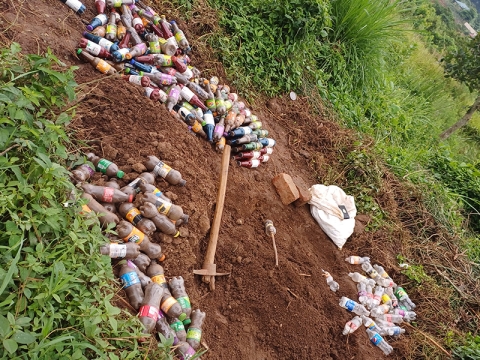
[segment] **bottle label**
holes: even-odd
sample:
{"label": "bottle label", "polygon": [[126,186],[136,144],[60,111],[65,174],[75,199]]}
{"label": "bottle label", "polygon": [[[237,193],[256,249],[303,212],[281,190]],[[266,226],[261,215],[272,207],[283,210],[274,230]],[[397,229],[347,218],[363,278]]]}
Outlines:
{"label": "bottle label", "polygon": [[81,168],[86,170],[89,174],[90,177],[94,175],[95,173],[95,171],[91,168],[92,167],[86,164],[82,164],[84,165],[81,165]]}
{"label": "bottle label", "polygon": [[106,173],[107,169],[112,163],[112,162],[105,159],[101,159],[98,163],[97,166],[97,170],[104,174]]}
{"label": "bottle label", "polygon": [[379,346],[380,344],[383,340],[383,339],[377,332],[370,340],[372,344],[376,345],[374,346]]}
{"label": "bottle label", "polygon": [[123,288],[125,289],[131,286],[136,284],[140,284],[140,280],[136,272],[134,270],[133,272],[129,272],[120,276],[120,278],[122,281],[124,285]]}
{"label": "bottle label", "polygon": [[179,44],[182,40],[186,39],[185,34],[184,36],[183,32],[179,31],[177,32],[174,34],[176,40]]}
{"label": "bottle label", "polygon": [[185,328],[183,323],[179,320],[174,322],[169,326],[176,332],[183,331],[185,331]]}
{"label": "bottle label", "polygon": [[195,350],[190,346],[187,351],[180,356],[179,357],[180,360],[190,360],[195,354]]}
{"label": "bottle label", "polygon": [[127,220],[133,224],[133,225],[137,225],[139,221],[143,219],[143,218],[140,212],[137,208],[133,208],[129,210],[125,216]]}
{"label": "bottle label", "polygon": [[165,317],[165,313],[164,315],[163,311],[159,310],[158,313],[158,319],[166,318]]}
{"label": "bottle label", "polygon": [[161,103],[165,103],[166,102],[168,97],[166,93],[163,90],[159,89],[160,98],[159,100]]}
{"label": "bottle label", "polygon": [[186,339],[195,340],[199,342],[201,341],[202,330],[197,328],[190,327],[188,330]]}
{"label": "bottle label", "polygon": [[161,197],[162,193],[158,188],[156,188],[153,190],[153,194],[157,196],[157,197]]}
{"label": "bottle label", "polygon": [[206,106],[211,110],[216,108],[216,106],[215,99],[206,99]]}
{"label": "bottle label", "polygon": [[168,311],[177,301],[171,296],[170,295],[161,305],[161,309],[164,313],[168,313]]}
{"label": "bottle label", "polygon": [[355,307],[355,302],[351,300],[347,300],[347,302],[345,304],[345,308],[351,312]]}
{"label": "bottle label", "polygon": [[123,239],[124,241],[129,242],[133,242],[139,244],[144,240],[145,235],[139,230],[135,227],[134,226],[130,234],[124,238]]}
{"label": "bottle label", "polygon": [[113,0],[113,7],[121,7],[122,5],[122,0]]}
{"label": "bottle label", "polygon": [[173,79],[171,75],[161,73],[160,77],[160,81],[162,85],[170,85],[172,83],[172,79]]}
{"label": "bottle label", "polygon": [[98,44],[105,49],[110,52],[110,47],[114,44],[108,40],[104,38],[100,38]]}
{"label": "bottle label", "polygon": [[367,292],[365,291],[360,291],[359,293],[358,291],[358,295],[357,293],[358,297],[366,296],[365,297],[367,296]]}
{"label": "bottle label", "polygon": [[381,298],[381,300],[383,303],[387,303],[387,302],[391,301],[391,299],[387,294],[383,294]]}
{"label": "bottle label", "polygon": [[143,179],[139,177],[140,178],[137,178],[128,184],[127,186],[131,187],[135,189],[140,185],[140,183]]}
{"label": "bottle label", "polygon": [[[142,76],[136,75],[130,75],[129,78],[129,82],[134,83],[132,84],[141,85],[139,86],[143,85],[141,83]],[[135,179],[134,181],[136,181]]]}
{"label": "bottle label", "polygon": [[85,48],[89,53],[95,56],[99,55],[100,52],[102,48],[101,46],[89,40],[88,40],[87,44]]}
{"label": "bottle label", "polygon": [[385,314],[384,316],[384,320],[389,322],[393,322],[392,319],[392,315],[390,314]]}
{"label": "bottle label", "polygon": [[184,296],[186,297],[181,297],[177,298],[177,300],[183,309],[190,309],[191,307],[191,305],[190,300],[188,296]]}
{"label": "bottle label", "polygon": [[393,327],[393,332],[392,336],[395,336],[400,335],[401,329],[402,328],[395,326],[397,327]]}
{"label": "bottle label", "polygon": [[125,244],[121,244],[111,243],[110,245],[109,252],[109,256],[114,259],[119,258],[124,258],[126,255],[127,250],[127,246]]}
{"label": "bottle label", "polygon": [[150,52],[154,54],[157,54],[161,52],[160,45],[158,41],[150,41],[149,44]]}
{"label": "bottle label", "polygon": [[151,277],[151,280],[164,288],[167,288],[167,285],[166,280],[164,274],[159,274],[161,275],[158,275]]}
{"label": "bottle label", "polygon": [[146,87],[144,88],[145,90],[145,94],[149,99],[151,95],[155,89],[150,87]]}
{"label": "bottle label", "polygon": [[184,86],[181,91],[180,93],[183,98],[188,102],[190,102],[190,101],[195,95],[188,87]]}
{"label": "bottle label", "polygon": [[175,104],[178,100],[180,93],[180,92],[177,86],[173,86],[168,95],[170,97],[174,98],[175,102]]}
{"label": "bottle label", "polygon": [[405,311],[400,309],[396,309],[395,312],[397,314],[402,316],[403,317],[407,316],[406,315]]}
{"label": "bottle label", "polygon": [[217,124],[215,127],[214,132],[215,133],[221,136],[223,136],[224,128],[224,126],[222,125]]}
{"label": "bottle label", "polygon": [[405,291],[402,287],[398,287],[395,293],[396,296],[401,300],[406,297],[407,297],[407,293]]}
{"label": "bottle label", "polygon": [[171,169],[172,168],[161,161],[154,167],[153,171],[156,175],[161,177],[164,178],[167,176]]}
{"label": "bottle label", "polygon": [[111,65],[109,64],[105,61],[100,59],[100,60],[96,66],[96,69],[105,74],[107,74],[110,69],[111,69]]}
{"label": "bottle label", "polygon": [[109,203],[113,202],[113,197],[115,192],[115,188],[105,187],[104,190],[102,197],[102,201],[104,202],[108,202]]}
{"label": "bottle label", "polygon": [[79,1],[75,0],[66,0],[65,3],[68,6],[73,10],[76,12],[81,8],[83,4]]}
{"label": "bottle label", "polygon": [[158,40],[161,45],[165,44],[167,41],[163,38],[159,37],[159,39]]}
{"label": "bottle label", "polygon": [[166,55],[162,54],[163,62],[163,66],[170,67],[168,66],[173,66],[173,62],[170,55]]}
{"label": "bottle label", "polygon": [[106,28],[106,32],[107,34],[111,34],[116,36],[117,31],[117,27],[116,24],[108,24]]}
{"label": "bottle label", "polygon": [[156,201],[157,211],[161,214],[167,215],[170,210],[172,203],[165,201],[162,199],[158,198],[157,203]]}
{"label": "bottle label", "polygon": [[195,120],[194,124],[192,125],[192,129],[194,132],[198,132],[203,129],[202,128],[201,124],[197,121]]}
{"label": "bottle label", "polygon": [[147,305],[143,305],[139,310],[138,316],[141,317],[148,317],[152,319],[156,322],[158,318],[159,310],[159,309],[153,306]]}
{"label": "bottle label", "polygon": [[[142,22],[141,18],[137,17],[134,17],[132,21],[132,24],[134,28],[136,25],[140,25],[143,26],[143,22]],[[121,0],[114,0],[116,1],[120,1],[121,3]]]}
{"label": "bottle label", "polygon": [[372,321],[370,324],[366,325],[367,328],[373,331],[374,330],[376,326],[375,322]]}
{"label": "bottle label", "polygon": [[207,113],[205,114],[204,115],[204,119],[205,123],[211,125],[215,125],[214,119],[212,114],[208,113]]}

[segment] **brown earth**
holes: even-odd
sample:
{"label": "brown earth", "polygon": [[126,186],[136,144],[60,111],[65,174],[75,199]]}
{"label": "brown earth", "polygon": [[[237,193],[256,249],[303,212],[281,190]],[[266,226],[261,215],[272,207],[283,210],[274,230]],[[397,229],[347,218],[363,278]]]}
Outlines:
{"label": "brown earth", "polygon": [[[372,346],[363,330],[347,337],[341,335],[344,324],[354,316],[338,306],[339,297],[346,296],[356,300],[356,287],[346,274],[360,269],[343,261],[346,256],[356,254],[370,257],[395,275],[399,283],[404,279],[392,265],[401,246],[399,238],[379,253],[377,244],[386,233],[370,233],[362,230],[370,219],[364,215],[355,232],[341,251],[327,238],[310,214],[308,205],[298,208],[282,204],[271,183],[272,177],[282,172],[301,177],[308,185],[315,184],[332,171],[340,177],[339,154],[355,149],[355,136],[335,123],[313,116],[305,97],[292,101],[286,96],[273,99],[258,100],[251,108],[278,142],[271,160],[257,169],[240,168],[231,160],[223,215],[216,258],[218,271],[232,272],[230,276],[217,279],[215,291],[211,292],[191,271],[201,268],[215,208],[221,155],[216,153],[207,142],[192,135],[184,124],[172,117],[159,102],[155,103],[143,96],[142,89],[114,77],[107,78],[75,57],[74,50],[84,28],[83,21],[59,1],[32,2],[7,0],[0,5],[1,12],[0,25],[5,30],[3,38],[21,43],[24,53],[44,53],[48,46],[63,63],[77,66],[76,79],[80,85],[74,120],[70,126],[79,139],[100,141],[94,151],[114,161],[133,179],[132,165],[142,161],[146,155],[154,154],[181,172],[188,184],[184,188],[169,186],[166,182],[158,181],[156,186],[179,197],[175,200],[190,217],[190,222],[183,230],[184,236],[181,241],[168,239],[161,244],[168,256],[164,264],[167,276],[183,275],[194,308],[200,308],[207,313],[203,339],[209,350],[204,359],[383,359],[382,352]],[[210,62],[210,54],[193,52],[193,65],[225,80],[222,64]],[[276,241],[279,257],[279,267],[275,268],[271,239],[265,235],[263,223],[267,218],[272,219],[277,229]],[[395,349],[392,358],[404,358],[403,350],[410,342],[408,333],[398,340],[388,339]],[[328,270],[341,285],[338,293],[331,292],[321,274],[321,269]],[[94,15],[93,0],[84,1],[88,9],[81,19],[91,19]],[[195,47],[195,37],[203,34],[186,32]],[[383,206],[388,212],[390,198],[386,197]]]}

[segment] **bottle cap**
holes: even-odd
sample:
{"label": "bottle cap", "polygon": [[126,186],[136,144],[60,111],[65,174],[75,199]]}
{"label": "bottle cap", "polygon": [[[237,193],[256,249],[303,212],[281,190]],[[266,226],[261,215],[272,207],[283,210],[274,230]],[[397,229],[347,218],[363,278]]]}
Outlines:
{"label": "bottle cap", "polygon": [[179,320],[183,322],[186,318],[186,314],[184,313],[182,313],[178,318]]}
{"label": "bottle cap", "polygon": [[133,195],[130,195],[128,199],[128,202],[131,202],[129,203],[133,202],[133,197],[134,199]]}
{"label": "bottle cap", "polygon": [[178,237],[180,235],[180,231],[176,231],[178,232],[174,235],[174,237]]}
{"label": "bottle cap", "polygon": [[82,53],[82,49],[80,48],[78,49],[77,50],[77,54],[78,54]]}
{"label": "bottle cap", "polygon": [[182,179],[179,184],[179,186],[183,186],[181,187],[186,186],[186,180]]}
{"label": "bottle cap", "polygon": [[165,254],[161,254],[163,255],[159,258],[158,257],[158,261],[162,262],[163,261],[164,261],[166,257]]}
{"label": "bottle cap", "polygon": [[92,27],[94,26],[88,25],[87,24],[86,29],[89,31],[93,31],[94,28]]}
{"label": "bottle cap", "polygon": [[183,324],[186,325],[187,325],[191,324],[191,320],[192,319],[188,318],[184,320],[183,319]]}
{"label": "bottle cap", "polygon": [[126,174],[124,172],[120,170],[121,171],[118,171],[116,175],[119,179],[124,178],[122,177]]}

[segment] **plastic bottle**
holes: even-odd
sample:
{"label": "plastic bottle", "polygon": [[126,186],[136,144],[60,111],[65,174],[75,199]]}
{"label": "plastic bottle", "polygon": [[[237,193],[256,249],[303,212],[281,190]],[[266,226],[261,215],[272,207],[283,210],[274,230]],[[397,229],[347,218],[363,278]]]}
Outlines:
{"label": "plastic bottle", "polygon": [[213,115],[211,111],[207,110],[204,115],[203,118],[205,124],[203,125],[203,129],[206,134],[208,142],[213,142],[213,133],[215,128],[215,124]]}
{"label": "plastic bottle", "polygon": [[161,15],[160,19],[158,24],[159,24],[164,35],[166,40],[167,39],[173,37],[173,34],[170,29],[170,24],[166,21],[166,17],[163,15]]}
{"label": "plastic bottle", "polygon": [[232,146],[236,146],[252,142],[257,141],[257,135],[252,134],[248,134],[239,138],[228,140],[227,143],[228,144]]}
{"label": "plastic bottle", "polygon": [[259,142],[264,146],[262,147],[274,147],[276,145],[276,141],[274,139],[268,138],[259,138],[258,141]]}
{"label": "plastic bottle", "polygon": [[348,276],[355,282],[366,282],[364,281],[368,280],[365,276],[357,272],[353,272],[355,273],[349,273]]}
{"label": "plastic bottle", "polygon": [[141,283],[142,289],[146,287],[145,286],[152,282],[152,280],[141,271],[131,260],[127,260],[127,264],[130,268],[134,269],[137,274],[139,278]]}
{"label": "plastic bottle", "polygon": [[204,101],[209,98],[209,93],[204,90],[201,86],[194,82],[189,82],[188,84],[187,82],[187,87],[193,92],[197,94],[198,98],[203,101]]}
{"label": "plastic bottle", "polygon": [[179,232],[176,228],[174,223],[168,219],[165,215],[158,213],[157,209],[153,203],[145,202],[141,207],[140,205],[140,210],[145,217],[150,219],[161,232],[168,235],[172,235],[174,237],[179,237]]}
{"label": "plastic bottle", "polygon": [[253,151],[241,152],[234,156],[233,155],[234,160],[239,160],[258,159],[262,156],[267,155],[269,155],[273,153],[273,148],[262,148],[261,150],[257,151]]}
{"label": "plastic bottle", "polygon": [[79,42],[78,46],[86,51],[92,55],[95,56],[102,58],[108,59],[112,58],[112,55],[106,50],[98,44],[95,43],[85,38],[81,38]]}
{"label": "plastic bottle", "polygon": [[144,90],[145,96],[154,101],[166,102],[167,98],[167,96],[162,90],[158,88],[148,87],[144,87]]}
{"label": "plastic bottle", "polygon": [[412,309],[415,309],[416,305],[412,302],[405,290],[401,287],[396,287],[394,293],[397,298],[401,301],[408,304]]}
{"label": "plastic bottle", "polygon": [[225,103],[221,95],[221,93],[219,89],[217,89],[216,94],[215,101],[216,99],[216,106],[217,112],[219,115],[223,115],[226,114],[226,108]]}
{"label": "plastic bottle", "polygon": [[361,282],[357,283],[358,296],[358,300],[361,304],[366,305],[368,301],[369,297],[368,299],[366,288],[366,284],[364,282]]}
{"label": "plastic bottle", "polygon": [[221,116],[220,119],[220,120],[215,126],[213,136],[213,141],[216,142],[221,141],[219,140],[223,137],[224,129],[225,116]]}
{"label": "plastic bottle", "polygon": [[385,294],[387,294],[391,301],[391,306],[394,308],[398,308],[399,304],[398,305],[398,300],[394,294],[393,292],[393,288],[392,287],[388,287],[386,288],[385,289]]}
{"label": "plastic bottle", "polygon": [[86,62],[88,62],[99,71],[105,74],[112,75],[110,74],[115,74],[117,71],[108,63],[102,59],[95,57],[86,51],[82,50],[84,49],[79,48],[78,50],[77,48],[77,54],[79,58]]}
{"label": "plastic bottle", "polygon": [[373,344],[379,348],[383,351],[385,355],[389,355],[393,350],[393,348],[384,340],[382,336],[375,332],[369,329],[366,329],[367,333],[368,336],[372,344]]}
{"label": "plastic bottle", "polygon": [[158,197],[152,193],[147,193],[143,195],[143,203],[149,202],[155,205],[159,213],[165,215],[170,219],[174,221],[178,220],[184,216],[183,210],[180,206],[173,204]]}
{"label": "plastic bottle", "polygon": [[173,68],[162,66],[159,70],[163,73],[168,74],[175,77],[176,78],[178,83],[183,84],[187,84],[189,80],[188,79],[185,75],[180,73]]}
{"label": "plastic bottle", "polygon": [[145,28],[141,19],[138,15],[137,13],[132,13],[133,18],[132,19],[132,26],[138,34],[141,34],[145,32]]}
{"label": "plastic bottle", "polygon": [[375,307],[371,310],[371,316],[375,317],[375,318],[379,317],[384,314],[386,314],[390,311],[391,307],[385,304],[382,304]]}
{"label": "plastic bottle", "polygon": [[130,5],[135,3],[135,0],[106,0],[107,6],[110,7],[120,7],[123,5]]}
{"label": "plastic bottle", "polygon": [[151,279],[154,282],[166,289],[168,287],[164,274],[164,270],[162,266],[155,261],[152,261],[150,265],[147,269],[146,273]]}
{"label": "plastic bottle", "polygon": [[216,141],[216,147],[215,147],[217,152],[222,153],[223,153],[226,144],[226,140],[225,137],[221,137],[220,140],[219,139],[217,143]]}
{"label": "plastic bottle", "polygon": [[184,280],[182,276],[177,276],[179,277],[174,277],[169,280],[168,284],[171,291],[173,297],[178,301],[182,308],[182,311],[186,314],[186,318],[183,321],[184,324],[187,325],[191,323],[190,319],[191,311],[192,313],[190,300],[187,293],[185,289]]}
{"label": "plastic bottle", "polygon": [[81,186],[85,192],[93,196],[97,201],[113,203],[128,202],[133,202],[133,195],[128,195],[116,189],[102,186],[98,186],[87,183],[83,183]]}
{"label": "plastic bottle", "polygon": [[390,314],[386,313],[388,314],[383,314],[376,317],[378,320],[382,320],[385,321],[399,324],[403,322],[403,316],[401,315]]}
{"label": "plastic bottle", "polygon": [[407,303],[403,301],[398,300],[399,308],[405,311],[410,311],[414,309]]}
{"label": "plastic bottle", "polygon": [[144,294],[141,285],[140,280],[137,274],[134,269],[130,268],[126,263],[120,269],[119,276],[123,284],[123,288],[126,293],[130,303],[135,310],[138,310],[141,305],[144,298]]}
{"label": "plastic bottle", "polygon": [[118,46],[119,50],[122,49],[129,49],[129,45],[131,37],[131,33],[126,30],[126,32],[123,38],[119,43]]}
{"label": "plastic bottle", "polygon": [[202,333],[202,327],[205,320],[206,314],[199,309],[195,309],[191,314],[191,323],[187,333],[187,338],[186,340],[190,345],[193,349],[197,350],[200,346],[201,339]]}
{"label": "plastic bottle", "polygon": [[334,280],[330,273],[325,271],[322,268],[323,275],[326,279],[327,284],[333,292],[337,292],[335,291],[339,290],[339,284],[336,282]]}
{"label": "plastic bottle", "polygon": [[130,48],[129,52],[125,54],[125,59],[129,60],[133,58],[134,57],[143,55],[147,51],[147,47],[146,44],[142,43],[134,45],[132,48]]}
{"label": "plastic bottle", "polygon": [[105,14],[101,13],[94,17],[90,23],[86,27],[87,31],[93,31],[96,27],[105,25],[106,23],[107,25],[108,18]]}
{"label": "plastic bottle", "polygon": [[[156,196],[161,198],[166,201],[172,202],[172,200],[166,196],[165,195],[165,194],[153,185],[150,183],[141,183],[139,186],[139,188],[142,193],[146,193],[150,192],[155,194]],[[151,217],[147,216],[145,216],[149,218]]]}
{"label": "plastic bottle", "polygon": [[382,336],[398,336],[404,333],[405,333],[405,329],[403,329],[398,326],[394,326],[392,327],[385,327],[381,329],[378,333]]}
{"label": "plastic bottle", "polygon": [[195,350],[186,342],[184,342],[180,341],[175,349],[175,354],[178,356],[179,360],[190,360],[195,354]]}
{"label": "plastic bottle", "polygon": [[108,23],[106,29],[106,33],[105,38],[111,41],[115,41],[117,34],[117,24],[116,26],[117,21],[117,17],[118,15],[114,9],[112,8],[108,19]]}
{"label": "plastic bottle", "polygon": [[78,0],[59,0],[61,1],[72,9],[76,14],[80,15],[84,13],[86,9],[85,5],[81,2]]}
{"label": "plastic bottle", "polygon": [[126,219],[135,226],[141,231],[145,234],[149,236],[153,234],[156,230],[156,226],[152,221],[148,219],[143,217],[140,212],[133,204],[129,203],[122,203],[119,207],[119,213],[122,217]]}
{"label": "plastic bottle", "polygon": [[183,86],[180,92],[181,97],[191,104],[200,108],[204,111],[208,110],[207,109],[203,102],[199,99],[197,95],[192,92],[187,86]]}
{"label": "plastic bottle", "polygon": [[157,284],[153,282],[145,286],[145,292],[144,299],[138,313],[139,319],[142,324],[143,324],[145,333],[151,333],[155,328],[158,317],[159,310],[160,306],[160,301],[163,294],[164,289]]}
{"label": "plastic bottle", "polygon": [[116,27],[117,25],[117,32],[116,37],[120,42],[126,36],[127,30],[120,18],[117,18]]}
{"label": "plastic bottle", "polygon": [[110,224],[117,224],[120,220],[117,215],[114,214],[107,210],[100,204],[89,194],[83,192],[82,197],[88,200],[87,205],[90,210],[98,214],[103,214],[98,217],[100,223],[103,227],[107,227]]}
{"label": "plastic bottle", "polygon": [[138,244],[132,243],[120,244],[114,243],[111,243],[100,246],[100,254],[109,256],[114,259],[134,259],[140,255],[140,249]]}
{"label": "plastic bottle", "polygon": [[83,164],[71,171],[71,176],[76,183],[81,183],[89,180],[95,173],[95,172],[90,165],[86,164]]}
{"label": "plastic bottle", "polygon": [[167,97],[166,107],[168,111],[171,111],[173,109],[174,105],[176,105],[180,97],[180,86],[176,85],[173,85],[168,93],[168,99]]}
{"label": "plastic bottle", "polygon": [[411,321],[415,320],[416,316],[416,313],[413,311],[407,311],[400,309],[394,309],[389,312],[391,314],[398,315],[402,316],[404,320],[408,322]]}
{"label": "plastic bottle", "polygon": [[174,37],[170,37],[165,40],[165,38],[161,37],[159,37],[159,41],[162,53],[163,53],[170,56],[176,55],[175,54],[178,48],[178,45],[175,38]]}
{"label": "plastic bottle", "polygon": [[239,137],[247,135],[252,134],[252,129],[248,127],[240,127],[228,132],[229,137]]}
{"label": "plastic bottle", "polygon": [[164,293],[162,297],[161,304],[161,309],[165,314],[171,318],[177,317],[182,323],[185,318],[187,314],[183,313],[181,305],[175,299],[171,294],[167,287],[166,289],[165,287]]}
{"label": "plastic bottle", "polygon": [[106,3],[105,5],[105,0],[95,0],[95,7],[97,11],[98,14],[104,13],[105,11]]}
{"label": "plastic bottle", "polygon": [[117,233],[124,241],[129,242],[134,242],[140,245],[140,250],[146,254],[152,259],[157,259],[161,262],[164,258],[164,254],[163,256],[160,245],[151,242],[148,236],[147,236],[131,224],[123,220],[118,223],[116,229]]}
{"label": "plastic bottle", "polygon": [[121,191],[129,195],[131,194],[133,195],[137,194],[140,190],[140,185],[143,184],[153,184],[155,181],[155,177],[152,173],[146,172],[140,174],[137,178],[122,188],[121,187]]}
{"label": "plastic bottle", "polygon": [[124,80],[143,87],[147,87],[150,86],[150,79],[148,76],[130,75],[122,75],[122,79],[124,79]]}
{"label": "plastic bottle", "polygon": [[347,298],[348,297],[342,297],[340,300],[339,305],[344,308],[351,312],[353,312],[358,315],[363,315],[368,316],[370,313],[363,305],[359,304],[352,300]]}
{"label": "plastic bottle", "polygon": [[257,159],[250,159],[252,160],[241,161],[237,161],[237,165],[242,167],[249,168],[256,168],[260,165],[261,161]]}
{"label": "plastic bottle", "polygon": [[168,323],[164,313],[160,310],[158,314],[158,316],[156,324],[156,330],[157,332],[162,334],[166,339],[173,338],[173,345],[177,345],[179,341],[174,330],[172,329]]}
{"label": "plastic bottle", "polygon": [[376,286],[374,290],[373,297],[373,299],[371,303],[372,305],[370,306],[375,307],[379,305],[380,305],[382,295],[384,294],[384,288],[380,286]]}
{"label": "plastic bottle", "polygon": [[169,184],[173,185],[186,186],[186,180],[182,179],[181,173],[172,168],[158,159],[157,157],[153,156],[148,156],[145,165],[148,170],[153,172],[157,176],[164,178]]}
{"label": "plastic bottle", "polygon": [[[368,309],[372,309],[374,307],[373,300],[374,297],[373,292],[373,285],[367,282],[366,288],[367,298],[368,298],[365,305]],[[372,280],[371,278],[370,280]]]}
{"label": "plastic bottle", "polygon": [[252,143],[244,144],[243,144],[240,146],[232,148],[233,149],[238,149],[238,151],[255,151],[259,150],[263,148],[262,144],[261,144],[257,142],[250,142]]}
{"label": "plastic bottle", "polygon": [[189,44],[183,31],[179,29],[179,28],[176,22],[174,21],[170,21],[171,26],[172,24],[172,29],[176,40],[178,44],[181,49],[187,49],[189,46]]}
{"label": "plastic bottle", "polygon": [[176,318],[171,318],[168,322],[171,328],[174,330],[179,341],[186,341],[187,333],[183,322]]}
{"label": "plastic bottle", "polygon": [[225,119],[225,132],[229,133],[230,131],[230,130],[234,129],[236,114],[234,111],[228,111],[228,112]]}
{"label": "plastic bottle", "polygon": [[379,276],[377,272],[375,270],[370,263],[363,263],[361,266],[364,271],[373,279],[374,279]]}
{"label": "plastic bottle", "polygon": [[[100,26],[96,28],[91,32],[92,35],[101,37],[102,39],[105,35],[106,31],[104,26]],[[104,39],[107,41],[109,40]]]}
{"label": "plastic bottle", "polygon": [[350,334],[356,331],[362,324],[362,320],[360,316],[355,316],[354,318],[346,323],[344,329],[342,333],[344,335]]}
{"label": "plastic bottle", "polygon": [[207,136],[203,129],[201,124],[196,120],[195,115],[194,115],[185,107],[180,107],[177,105],[175,105],[172,111],[174,111],[177,109],[178,113],[183,120],[184,120],[187,125],[189,125],[194,133],[204,138],[207,138]]}
{"label": "plastic bottle", "polygon": [[363,325],[367,328],[373,331],[377,332],[381,331],[381,328],[370,318],[366,316],[362,315],[361,317],[363,322]]}
{"label": "plastic bottle", "polygon": [[142,38],[139,35],[135,29],[136,28],[131,27],[127,27],[127,33],[130,34],[130,40],[133,45],[135,45],[144,44],[146,46],[143,42]]}
{"label": "plastic bottle", "polygon": [[381,277],[386,278],[392,280],[392,279],[384,269],[382,266],[375,264],[374,263],[373,267]]}
{"label": "plastic bottle", "polygon": [[205,103],[208,109],[213,112],[216,112],[216,105],[215,96],[211,88],[210,84],[208,80],[204,79],[203,85],[205,89],[208,96],[207,97],[205,100]]}
{"label": "plastic bottle", "polygon": [[141,253],[133,260],[132,261],[138,269],[144,273],[146,272],[146,270],[151,263],[151,259],[145,254]]}
{"label": "plastic bottle", "polygon": [[96,170],[108,176],[108,177],[112,177],[116,176],[117,178],[121,178],[124,176],[124,172],[118,169],[118,166],[112,162],[108,160],[99,157],[92,153],[89,153],[86,155],[89,161],[91,161],[96,168]]}

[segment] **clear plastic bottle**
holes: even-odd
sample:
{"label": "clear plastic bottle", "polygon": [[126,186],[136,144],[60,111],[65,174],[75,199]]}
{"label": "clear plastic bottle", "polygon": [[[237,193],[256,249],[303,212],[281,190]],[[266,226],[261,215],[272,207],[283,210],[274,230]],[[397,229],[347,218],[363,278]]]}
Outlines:
{"label": "clear plastic bottle", "polygon": [[395,296],[393,292],[393,288],[391,287],[386,287],[385,290],[385,295],[386,293],[389,297],[391,301],[391,304],[393,308],[398,308],[399,304],[398,305],[398,300]]}
{"label": "clear plastic bottle", "polygon": [[394,326],[392,327],[385,327],[381,329],[378,333],[383,336],[398,336],[404,333],[405,333],[405,329],[403,329],[398,326]]}
{"label": "clear plastic bottle", "polygon": [[372,344],[373,344],[379,348],[383,351],[385,355],[389,355],[393,350],[393,348],[385,341],[381,335],[369,329],[366,329],[367,334]]}
{"label": "clear plastic bottle", "polygon": [[375,321],[370,318],[366,316],[362,315],[361,317],[363,322],[363,325],[367,328],[373,331],[377,332],[381,331],[381,328],[377,325]]}
{"label": "clear plastic bottle", "polygon": [[408,321],[412,321],[416,319],[416,313],[413,311],[407,311],[400,309],[394,309],[390,311],[390,314],[401,315],[405,321],[410,322]]}
{"label": "clear plastic bottle", "polygon": [[89,161],[91,161],[98,171],[108,176],[108,177],[112,177],[116,176],[117,178],[121,178],[124,176],[124,172],[118,169],[118,166],[112,162],[108,160],[99,157],[92,153],[89,153],[86,155]]}
{"label": "clear plastic bottle", "polygon": [[371,315],[376,318],[382,316],[380,315],[386,314],[390,311],[391,307],[385,304],[383,304],[375,307],[371,310]]}
{"label": "clear plastic bottle", "polygon": [[394,314],[386,313],[387,314],[383,314],[376,317],[379,320],[381,320],[394,323],[399,324],[403,322],[403,316]]}
{"label": "clear plastic bottle", "polygon": [[172,20],[170,23],[172,25],[172,29],[176,40],[178,44],[181,49],[187,49],[189,46],[189,44],[183,31],[179,29],[179,28],[176,22]]}
{"label": "clear plastic bottle", "polygon": [[353,272],[355,273],[349,273],[348,276],[355,282],[366,282],[364,281],[368,280],[365,276],[357,272]]}
{"label": "clear plastic bottle", "polygon": [[322,268],[323,275],[326,279],[327,284],[333,292],[337,292],[335,291],[339,290],[339,284],[335,281],[334,280],[330,273],[325,271]]}
{"label": "clear plastic bottle", "polygon": [[364,271],[373,279],[374,279],[379,276],[377,272],[375,270],[370,263],[363,263],[361,266]]}
{"label": "clear plastic bottle", "polygon": [[344,329],[342,333],[344,335],[350,334],[356,331],[362,324],[362,320],[360,316],[355,316],[354,318],[346,323]]}
{"label": "clear plastic bottle", "polygon": [[396,287],[395,290],[395,296],[401,301],[408,304],[412,309],[415,309],[416,305],[412,302],[405,290],[401,287]]}
{"label": "clear plastic bottle", "polygon": [[[179,236],[179,232],[176,228],[176,223],[180,221],[178,219],[175,224],[169,219],[165,215],[158,213],[157,209],[153,203],[145,202],[141,207],[140,205],[140,210],[145,217],[150,219],[155,225],[158,230],[165,234],[170,235],[177,237]],[[188,223],[188,215],[184,214],[186,219],[181,218],[182,223]]]}
{"label": "clear plastic bottle", "polygon": [[372,302],[372,307],[376,307],[376,306],[380,305],[381,299],[382,296],[384,292],[384,288],[380,286],[376,286],[374,290]]}
{"label": "clear plastic bottle", "polygon": [[358,300],[361,304],[366,305],[368,300],[369,300],[368,295],[367,297],[366,285],[364,282],[361,282],[357,283],[358,296]]}
{"label": "clear plastic bottle", "polygon": [[358,315],[363,315],[368,316],[370,313],[363,305],[359,304],[352,300],[346,297],[342,297],[340,300],[339,305],[344,308],[351,312],[353,312]]}

